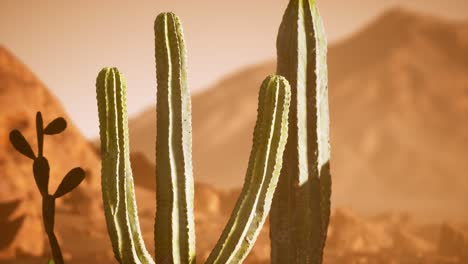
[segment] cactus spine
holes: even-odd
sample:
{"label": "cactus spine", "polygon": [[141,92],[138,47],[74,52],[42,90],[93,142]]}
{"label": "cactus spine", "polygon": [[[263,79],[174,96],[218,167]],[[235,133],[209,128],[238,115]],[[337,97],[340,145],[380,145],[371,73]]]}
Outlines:
{"label": "cactus spine", "polygon": [[271,76],[264,81],[260,90],[258,112],[251,153],[243,189],[231,216],[217,244],[206,263],[242,263],[251,249],[269,212],[282,165],[282,158],[287,139],[288,123],[288,115],[290,99],[290,89],[289,84],[283,77]]}
{"label": "cactus spine", "polygon": [[157,208],[155,230],[156,258],[156,263],[195,263],[195,233],[193,209],[194,181],[193,183],[191,154],[192,150],[191,119],[191,100],[186,78],[186,54],[182,28],[179,18],[171,13],[165,13],[158,16],[155,22],[156,63],[158,88],[157,93],[157,125],[156,164]]}
{"label": "cactus spine", "polygon": [[291,0],[284,15],[279,31],[277,43],[277,52],[278,58],[277,73],[286,77],[291,85],[292,96],[290,114],[289,138],[286,148],[283,168],[274,200],[272,209],[271,222],[271,250],[272,263],[306,263],[317,264],[322,263],[322,257],[327,233],[330,210],[331,180],[329,162],[330,157],[329,138],[329,125],[327,71],[326,60],[327,44],[321,19],[319,15],[315,0]]}
{"label": "cactus spine", "polygon": [[[191,152],[191,107],[189,90],[187,86],[185,48],[182,27],[179,19],[173,13],[165,13],[158,16],[155,22],[157,77],[158,81],[157,104],[157,167],[156,171],[157,189],[157,215],[155,223],[156,263],[195,263],[195,245],[193,203],[193,186]],[[290,99],[290,90],[288,82],[283,77],[271,76],[263,82],[259,98],[258,114],[250,160],[243,189],[230,220],[207,263],[241,263],[250,251],[269,212],[282,164],[282,158],[288,135],[288,115]],[[132,175],[129,158],[128,130],[126,108],[126,88],[123,78],[116,68],[104,68],[97,78],[97,97],[99,113],[102,159],[102,188],[106,219],[116,259],[121,263],[155,263],[145,248],[139,227]]]}

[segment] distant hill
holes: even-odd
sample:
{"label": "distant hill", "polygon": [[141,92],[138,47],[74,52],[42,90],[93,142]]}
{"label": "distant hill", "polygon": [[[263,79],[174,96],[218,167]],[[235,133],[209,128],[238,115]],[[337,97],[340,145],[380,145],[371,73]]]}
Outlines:
{"label": "distant hill", "polygon": [[[346,40],[330,47],[329,53],[332,165],[334,183],[333,204],[351,206],[365,212],[379,212],[383,210],[398,208],[411,211],[428,219],[440,219],[446,216],[464,218],[468,216],[468,104],[468,23],[455,23],[398,9],[389,11],[358,33]],[[217,187],[228,188],[240,186],[243,180],[251,145],[252,133],[256,115],[257,94],[262,80],[269,74],[275,72],[275,61],[249,67],[227,77],[205,91],[193,97],[193,148],[195,180],[213,184]],[[155,146],[155,109],[152,108],[130,121],[131,150],[143,152],[149,159],[154,160]]]}

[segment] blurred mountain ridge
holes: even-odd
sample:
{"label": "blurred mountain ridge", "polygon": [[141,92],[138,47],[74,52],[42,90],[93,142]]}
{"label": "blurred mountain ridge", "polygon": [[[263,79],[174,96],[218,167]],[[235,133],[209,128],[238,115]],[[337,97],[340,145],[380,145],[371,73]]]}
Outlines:
{"label": "blurred mountain ridge", "polygon": [[[448,215],[460,218],[468,217],[468,179],[466,175],[468,168],[468,124],[465,119],[468,113],[468,23],[452,22],[397,8],[388,11],[359,32],[342,42],[330,46],[328,59],[331,121],[332,171],[334,182],[333,200],[335,205],[351,206],[363,212],[375,213],[383,210],[399,208],[414,212],[426,219],[440,219]],[[247,164],[256,112],[257,94],[262,80],[268,75],[275,72],[275,61],[249,66],[228,76],[200,94],[194,95],[192,100],[193,122],[193,142],[194,174],[197,181],[208,183],[220,188],[233,188],[241,186]],[[147,158],[154,161],[156,119],[155,108],[151,108],[130,121],[131,150],[144,153]]]}

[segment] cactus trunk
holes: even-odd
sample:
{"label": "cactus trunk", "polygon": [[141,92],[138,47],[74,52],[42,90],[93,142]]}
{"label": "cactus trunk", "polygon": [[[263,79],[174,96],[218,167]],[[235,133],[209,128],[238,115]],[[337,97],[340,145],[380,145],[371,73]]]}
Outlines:
{"label": "cactus trunk", "polygon": [[230,219],[213,251],[209,257],[206,263],[242,263],[251,249],[269,212],[281,169],[283,153],[287,138],[288,115],[290,100],[290,90],[288,82],[284,78],[277,76],[270,76],[263,83],[260,91],[257,121],[253,139],[253,145],[243,188]]}
{"label": "cactus trunk", "polygon": [[158,16],[155,22],[157,82],[157,122],[156,167],[157,195],[157,208],[155,229],[156,263],[195,263],[195,237],[193,207],[194,185],[192,173],[192,156],[191,105],[190,92],[187,84],[186,69],[186,53],[181,23],[177,16],[171,13],[165,13]]}
{"label": "cactus trunk", "polygon": [[329,162],[330,157],[329,136],[329,125],[327,71],[326,57],[327,45],[323,27],[316,4],[314,0],[291,0],[284,15],[279,31],[277,43],[277,52],[278,58],[277,73],[286,77],[290,83],[292,95],[289,122],[289,134],[285,152],[283,168],[274,200],[271,215],[271,251],[272,263],[303,263],[320,264],[322,260],[330,212],[331,180]]}

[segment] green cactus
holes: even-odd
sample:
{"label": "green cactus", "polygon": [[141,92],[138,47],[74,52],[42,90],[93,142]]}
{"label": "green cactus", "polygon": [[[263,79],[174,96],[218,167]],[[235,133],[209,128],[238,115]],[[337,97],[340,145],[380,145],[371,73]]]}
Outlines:
{"label": "green cactus", "polygon": [[55,119],[44,128],[42,115],[40,111],[36,113],[36,127],[38,151],[36,156],[30,145],[20,131],[15,129],[10,132],[10,141],[16,150],[25,156],[33,160],[33,173],[36,184],[42,196],[42,206],[43,222],[46,233],[48,237],[53,257],[54,263],[63,264],[64,262],[61,250],[57,239],[54,232],[55,216],[55,203],[56,199],[61,197],[75,189],[85,178],[85,171],[79,167],[73,169],[67,173],[58,187],[55,193],[51,195],[48,189],[50,173],[50,168],[48,160],[43,154],[44,136],[58,134],[64,131],[67,126],[65,119],[61,117]]}
{"label": "green cactus", "polygon": [[328,96],[326,55],[327,51],[327,45],[322,22],[316,4],[314,0],[291,0],[284,15],[279,31],[277,43],[277,52],[278,58],[277,73],[286,77],[290,81],[292,96],[290,114],[290,123],[288,141],[285,152],[284,164],[273,203],[271,215],[271,253],[272,263],[310,263],[315,264],[322,263],[323,251],[327,233],[330,211],[331,181],[329,162],[330,157]]}
{"label": "green cactus", "polygon": [[144,244],[140,230],[135,197],[132,171],[130,166],[128,136],[128,129],[126,107],[126,92],[125,81],[117,69],[105,68],[99,74],[97,80],[97,96],[100,126],[101,151],[102,159],[102,189],[107,226],[116,259],[122,263],[154,263]]}
{"label": "green cactus", "polygon": [[186,61],[186,52],[181,23],[176,15],[170,13],[163,13],[156,18],[155,25],[155,41],[157,74],[157,125],[156,154],[156,169],[157,203],[155,231],[155,244],[159,246],[156,251],[156,263],[195,263],[195,228],[193,208],[194,182],[192,172],[192,157],[191,105],[190,92],[187,84]]}
{"label": "green cactus", "polygon": [[[182,27],[179,19],[173,13],[165,13],[158,16],[155,23],[157,77],[158,81],[157,98],[157,167],[156,171],[157,189],[157,215],[155,223],[156,263],[195,263],[195,245],[193,203],[193,185],[191,151],[191,109],[190,96],[186,78],[186,58]],[[241,263],[251,249],[269,212],[282,164],[282,158],[287,138],[290,89],[287,80],[278,76],[270,76],[264,81],[260,92],[257,124],[254,133],[254,141],[244,187],[231,217],[215,249],[209,258],[208,263]],[[99,114],[102,157],[102,188],[106,220],[116,259],[121,263],[154,263],[145,248],[141,236],[137,214],[131,168],[129,158],[128,131],[125,94],[126,90],[124,80],[116,68],[105,68],[99,75],[96,82]]]}

